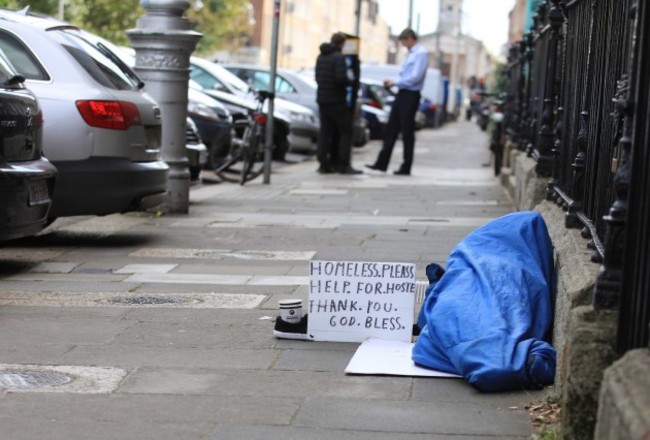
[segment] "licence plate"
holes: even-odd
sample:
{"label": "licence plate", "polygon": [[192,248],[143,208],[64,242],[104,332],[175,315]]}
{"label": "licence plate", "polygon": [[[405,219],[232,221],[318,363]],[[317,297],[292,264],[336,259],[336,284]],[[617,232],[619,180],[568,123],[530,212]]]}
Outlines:
{"label": "licence plate", "polygon": [[45,180],[39,179],[40,180],[29,181],[29,198],[28,202],[29,206],[32,206],[51,202],[47,184]]}

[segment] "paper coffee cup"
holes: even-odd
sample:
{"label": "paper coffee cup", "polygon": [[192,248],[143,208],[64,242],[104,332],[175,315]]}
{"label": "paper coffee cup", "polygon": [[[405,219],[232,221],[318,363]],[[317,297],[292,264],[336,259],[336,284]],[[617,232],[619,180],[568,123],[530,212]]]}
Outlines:
{"label": "paper coffee cup", "polygon": [[279,306],[280,318],[284,321],[290,323],[298,323],[302,318],[302,301],[299,299],[286,299],[279,301]]}

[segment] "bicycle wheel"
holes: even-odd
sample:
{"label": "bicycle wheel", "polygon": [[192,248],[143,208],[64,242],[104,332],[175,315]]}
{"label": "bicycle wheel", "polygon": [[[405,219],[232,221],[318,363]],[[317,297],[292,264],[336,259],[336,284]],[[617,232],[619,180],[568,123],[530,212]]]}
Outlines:
{"label": "bicycle wheel", "polygon": [[261,141],[260,137],[255,133],[250,133],[256,129],[254,127],[253,129],[244,134],[244,141],[248,140],[247,147],[242,148],[242,167],[240,177],[240,185],[252,180],[259,176],[263,171],[264,166],[263,157],[260,150]]}
{"label": "bicycle wheel", "polygon": [[242,151],[235,141],[233,141],[229,149],[228,153],[225,157],[216,159],[213,165],[215,174],[217,175],[220,180],[233,183],[238,182],[241,174],[243,161],[242,160]]}

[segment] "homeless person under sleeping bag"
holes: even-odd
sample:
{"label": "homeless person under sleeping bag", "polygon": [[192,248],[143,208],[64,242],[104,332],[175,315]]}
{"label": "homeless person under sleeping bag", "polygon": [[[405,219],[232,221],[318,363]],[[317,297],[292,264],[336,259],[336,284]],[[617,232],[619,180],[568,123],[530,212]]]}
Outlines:
{"label": "homeless person under sleeping bag", "polygon": [[445,271],[438,264],[431,264],[426,268],[430,283],[418,320],[421,332],[413,350],[412,359],[417,365],[461,375],[479,390],[486,392],[526,388],[540,389],[554,381],[556,355],[553,347],[544,340],[549,334],[552,322],[551,294],[553,287],[553,265],[552,246],[545,223],[541,215],[535,212],[519,212],[499,218],[473,231],[451,251]]}

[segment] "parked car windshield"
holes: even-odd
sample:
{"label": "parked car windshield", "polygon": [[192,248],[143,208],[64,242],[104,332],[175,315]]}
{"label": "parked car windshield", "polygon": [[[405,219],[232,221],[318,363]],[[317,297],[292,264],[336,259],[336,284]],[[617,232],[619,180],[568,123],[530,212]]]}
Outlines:
{"label": "parked car windshield", "polygon": [[[243,78],[248,78],[250,85],[256,90],[270,90],[270,81],[271,73],[267,71],[242,69],[233,68],[234,69],[227,69],[238,73],[238,77],[243,81],[247,81]],[[278,74],[275,79],[275,91],[278,93],[296,93],[295,88],[285,79]]]}
{"label": "parked car windshield", "polygon": [[224,91],[241,95],[249,92],[249,86],[243,81],[235,75],[223,67],[217,64],[207,64],[207,68],[199,64],[192,64],[190,74],[190,78],[198,83],[207,90],[212,89]]}
{"label": "parked car windshield", "polygon": [[131,90],[138,89],[139,85],[137,78],[125,64],[117,62],[117,56],[111,53],[109,49],[99,41],[91,41],[89,36],[81,35],[77,30],[60,29],[51,31],[53,36],[79,63],[97,82],[108,88],[119,90]]}

